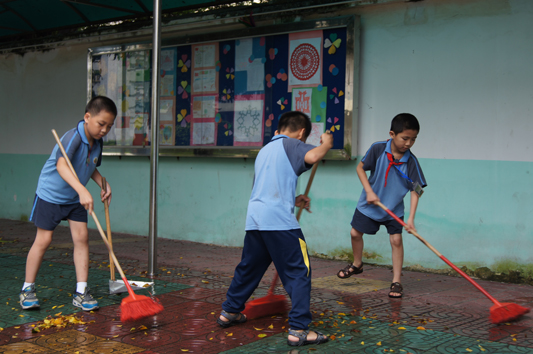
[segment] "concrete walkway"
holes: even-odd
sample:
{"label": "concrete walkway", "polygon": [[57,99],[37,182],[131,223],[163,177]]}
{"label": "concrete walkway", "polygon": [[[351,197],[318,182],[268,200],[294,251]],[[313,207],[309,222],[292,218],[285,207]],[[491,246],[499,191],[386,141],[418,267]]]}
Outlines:
{"label": "concrete walkway", "polygon": [[[40,310],[24,311],[19,308],[18,295],[23,282],[26,257],[35,235],[35,227],[31,223],[0,219],[0,329],[0,353],[193,353],[457,353],[533,353],[533,317],[530,313],[517,322],[494,325],[489,320],[491,301],[463,278],[405,271],[402,281],[405,291],[403,299],[391,299],[387,296],[392,274],[388,268],[365,265],[363,274],[343,280],[336,277],[337,271],[346,265],[342,262],[312,258],[313,277],[312,306],[314,318],[312,327],[330,336],[331,340],[326,344],[295,349],[286,345],[288,324],[286,314],[252,320],[244,324],[223,329],[215,322],[235,268],[240,259],[241,249],[162,239],[158,240],[158,276],[154,279],[155,285],[135,292],[146,295],[150,289],[166,308],[161,314],[132,323],[120,323],[120,302],[127,294],[109,295],[109,255],[98,233],[91,229],[89,285],[102,308],[88,314],[72,306],[71,295],[75,288],[75,274],[72,259],[72,243],[68,228],[60,227],[55,231],[53,244],[46,254],[37,281],[37,294],[41,302]],[[114,233],[113,238],[115,252],[130,281],[147,282],[153,280],[145,278],[148,256],[148,241],[146,237]],[[477,282],[500,302],[510,302],[533,308],[533,286],[484,281]],[[253,297],[266,296],[273,272],[271,267]],[[283,288],[278,286],[276,293],[285,294]]]}

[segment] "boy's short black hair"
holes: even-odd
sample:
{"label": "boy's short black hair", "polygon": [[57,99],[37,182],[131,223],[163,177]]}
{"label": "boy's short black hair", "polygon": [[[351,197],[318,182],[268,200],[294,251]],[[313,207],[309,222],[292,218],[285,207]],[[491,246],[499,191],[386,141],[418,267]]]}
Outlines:
{"label": "boy's short black hair", "polygon": [[98,115],[102,110],[106,111],[110,113],[115,117],[117,116],[117,108],[115,104],[112,100],[107,97],[103,96],[96,96],[89,101],[86,106],[85,113],[89,113],[92,115]]}
{"label": "boy's short black hair", "polygon": [[277,130],[280,132],[283,130],[287,129],[291,132],[294,132],[300,129],[305,128],[304,134],[306,139],[310,135],[312,128],[311,122],[309,117],[305,114],[299,111],[290,111],[282,114],[279,121]]}
{"label": "boy's short black hair", "polygon": [[391,123],[391,129],[389,129],[397,135],[405,130],[414,130],[418,132],[420,131],[420,127],[419,123],[417,119],[414,115],[407,113],[403,113],[396,115],[393,119]]}

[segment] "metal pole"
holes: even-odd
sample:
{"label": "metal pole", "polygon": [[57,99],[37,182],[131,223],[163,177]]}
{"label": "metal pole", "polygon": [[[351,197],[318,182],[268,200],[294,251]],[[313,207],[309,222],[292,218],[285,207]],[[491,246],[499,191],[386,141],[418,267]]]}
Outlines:
{"label": "metal pole", "polygon": [[150,208],[149,231],[149,249],[148,276],[154,276],[156,272],[157,264],[157,193],[159,146],[159,85],[160,69],[161,31],[161,0],[153,0],[153,34],[152,57],[152,89],[151,124],[151,138],[150,161]]}

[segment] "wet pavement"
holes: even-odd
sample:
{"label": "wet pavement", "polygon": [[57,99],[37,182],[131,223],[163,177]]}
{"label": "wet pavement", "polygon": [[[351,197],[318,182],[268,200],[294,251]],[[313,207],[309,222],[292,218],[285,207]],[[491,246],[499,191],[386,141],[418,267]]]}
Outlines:
{"label": "wet pavement", "polygon": [[[529,314],[514,323],[492,324],[489,319],[492,302],[463,278],[450,276],[403,271],[404,296],[401,300],[387,297],[392,274],[389,268],[366,265],[362,274],[343,280],[336,277],[336,272],[345,266],[344,262],[312,258],[313,280],[311,307],[313,314],[312,328],[329,335],[331,340],[325,344],[294,349],[286,344],[288,325],[286,314],[251,320],[244,324],[224,329],[215,323],[235,268],[240,259],[241,249],[165,239],[158,239],[158,275],[153,279],[146,278],[148,255],[148,241],[146,237],[113,233],[114,250],[129,281],[155,282],[153,287],[137,290],[137,294],[148,295],[151,291],[166,308],[160,314],[130,323],[120,323],[120,303],[128,293],[109,295],[109,254],[98,233],[90,230],[90,256],[89,286],[102,307],[94,312],[84,312],[72,305],[71,295],[75,288],[75,274],[72,259],[72,243],[68,227],[57,227],[52,245],[45,255],[36,283],[41,306],[39,310],[20,310],[18,295],[23,284],[26,256],[35,236],[35,228],[32,223],[0,219],[0,353],[141,353],[145,354],[188,353],[504,353],[533,353],[533,315]],[[479,284],[499,301],[533,307],[533,286],[510,284],[478,280]],[[273,273],[272,266],[254,294],[254,298],[266,296]],[[276,289],[276,294],[286,294],[281,286]]]}

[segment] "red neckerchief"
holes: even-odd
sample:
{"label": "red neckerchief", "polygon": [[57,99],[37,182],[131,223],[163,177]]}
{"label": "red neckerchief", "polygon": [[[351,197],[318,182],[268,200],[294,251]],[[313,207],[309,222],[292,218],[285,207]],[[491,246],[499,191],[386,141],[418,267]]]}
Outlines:
{"label": "red neckerchief", "polygon": [[404,163],[402,162],[394,162],[394,160],[393,155],[387,152],[386,152],[389,162],[388,169],[387,167],[385,178],[385,182],[384,187],[386,187],[387,183],[388,174],[391,167],[391,166],[396,165],[401,165]]}

